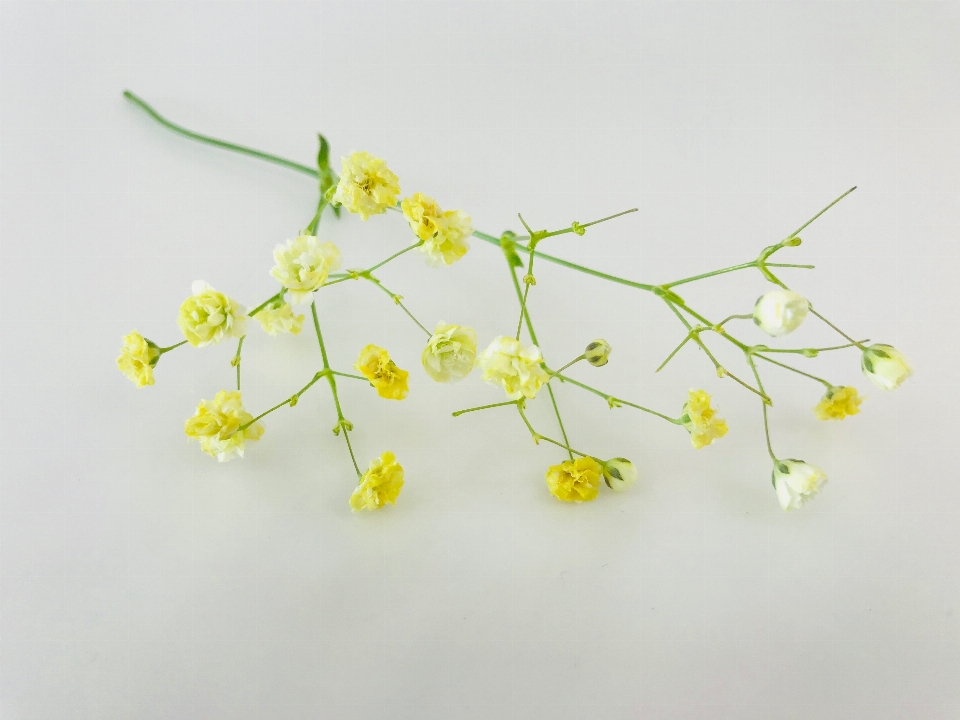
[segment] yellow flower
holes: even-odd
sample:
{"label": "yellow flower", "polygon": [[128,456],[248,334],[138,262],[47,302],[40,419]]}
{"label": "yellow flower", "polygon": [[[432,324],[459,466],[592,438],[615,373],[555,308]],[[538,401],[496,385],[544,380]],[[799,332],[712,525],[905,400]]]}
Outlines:
{"label": "yellow flower", "polygon": [[408,394],[408,372],[397,367],[386,350],[375,345],[371,344],[364,347],[353,367],[367,378],[376,389],[379,396],[386,399],[401,400]]}
{"label": "yellow flower", "polygon": [[136,331],[124,336],[121,353],[116,362],[120,371],[136,384],[138,388],[154,384],[153,369],[160,356],[158,346],[145,338]]}
{"label": "yellow flower", "polygon": [[490,384],[502,386],[510,400],[516,400],[522,397],[533,398],[541,387],[550,378],[540,365],[542,358],[539,348],[534,345],[524,348],[518,340],[508,336],[499,336],[493,340],[480,357],[479,364],[483,372],[482,379]]}
{"label": "yellow flower", "polygon": [[435,200],[421,193],[416,193],[402,201],[402,210],[412,230],[423,243],[419,250],[425,254],[427,262],[431,266],[449,265],[460,259],[467,253],[469,246],[467,239],[472,233],[471,218],[460,210],[442,211]]}
{"label": "yellow flower", "polygon": [[271,270],[271,275],[290,291],[290,299],[295,305],[310,301],[313,292],[321,287],[326,281],[330,271],[338,269],[341,265],[341,255],[337,247],[331,242],[320,243],[316,236],[302,235],[282,245],[278,245],[274,251],[275,266]]}
{"label": "yellow flower", "polygon": [[202,347],[220,342],[227,337],[241,338],[245,333],[245,310],[239,303],[216,291],[204,281],[195,281],[192,287],[193,294],[184,301],[179,310],[178,324],[190,344],[196,347]]}
{"label": "yellow flower", "polygon": [[711,396],[703,390],[689,390],[689,401],[684,405],[681,418],[681,422],[691,435],[691,442],[694,448],[701,449],[727,434],[728,428],[725,420],[716,417],[716,412],[710,405]]}
{"label": "yellow flower", "polygon": [[385,161],[366,152],[360,151],[342,159],[342,173],[332,201],[343,205],[349,212],[358,214],[366,221],[370,216],[385,212],[387,208],[395,206],[400,193],[399,178],[387,168]]}
{"label": "yellow flower", "polygon": [[551,466],[546,474],[546,481],[551,493],[561,500],[569,502],[581,502],[593,500],[597,497],[602,475],[602,468],[594,459],[587,457],[581,457],[574,461],[565,461],[558,465]]}
{"label": "yellow flower", "polygon": [[351,496],[349,502],[352,510],[376,510],[381,508],[387,503],[394,504],[404,484],[404,471],[392,453],[388,451],[383,453],[380,457],[371,461],[368,470],[364,473],[360,483]]}
{"label": "yellow flower", "polygon": [[246,441],[259,440],[265,430],[261,424],[253,424],[241,430],[243,426],[253,421],[253,416],[243,409],[240,391],[219,391],[213,401],[202,400],[198,406],[195,415],[185,422],[185,431],[188,437],[199,440],[202,450],[222,462],[228,461],[237,456],[243,457]]}
{"label": "yellow flower", "polygon": [[304,320],[304,315],[294,315],[292,308],[288,303],[283,303],[278,308],[266,307],[261,310],[254,316],[261,324],[265,332],[272,336],[276,336],[280,333],[290,333],[295,335],[300,333]]}
{"label": "yellow flower", "polygon": [[819,420],[841,420],[848,416],[859,414],[859,406],[864,398],[858,395],[857,390],[849,385],[839,387],[831,387],[825,394],[820,402],[813,410]]}
{"label": "yellow flower", "polygon": [[466,377],[471,371],[476,363],[477,345],[476,333],[472,328],[456,325],[449,325],[440,320],[422,355],[422,363],[425,371],[435,382],[456,382]]}

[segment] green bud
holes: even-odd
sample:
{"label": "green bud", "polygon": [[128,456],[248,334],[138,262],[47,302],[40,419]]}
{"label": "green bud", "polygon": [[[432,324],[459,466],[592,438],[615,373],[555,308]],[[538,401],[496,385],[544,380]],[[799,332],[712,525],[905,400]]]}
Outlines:
{"label": "green bud", "polygon": [[612,349],[608,342],[602,339],[597,339],[587,345],[584,353],[584,357],[592,366],[599,367],[607,364]]}

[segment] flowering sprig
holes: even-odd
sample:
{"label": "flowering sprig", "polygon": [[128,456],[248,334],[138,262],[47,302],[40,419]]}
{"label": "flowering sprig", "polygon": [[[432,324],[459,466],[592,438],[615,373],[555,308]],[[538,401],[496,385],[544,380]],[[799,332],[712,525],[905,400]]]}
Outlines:
{"label": "flowering sprig", "polygon": [[[636,465],[621,456],[606,461],[572,447],[553,387],[556,381],[601,397],[610,409],[631,407],[685,429],[694,448],[704,448],[728,433],[706,390],[691,390],[676,417],[593,387],[565,372],[582,361],[597,368],[609,362],[612,346],[603,338],[589,342],[582,353],[553,371],[543,356],[528,306],[536,259],[655,295],[681,324],[685,335],[656,370],[660,372],[689,342],[704,352],[720,379],[727,377],[760,399],[775,494],[784,510],[799,507],[818,493],[827,476],[816,466],[774,454],[768,413],[774,403],[765,388],[757,359],[824,385],[825,393],[813,411],[820,420],[839,420],[859,413],[862,398],[853,386],[836,384],[773,357],[789,353],[811,359],[824,352],[858,348],[864,375],[882,390],[897,389],[913,371],[901,353],[891,346],[852,338],[820,313],[806,297],[787,286],[776,273],[783,269],[812,269],[811,265],[773,262],[776,253],[802,244],[798,234],[853,191],[852,187],[778,243],[765,247],[754,260],[661,284],[645,283],[615,276],[541,252],[540,243],[563,234],[585,235],[588,229],[637,210],[632,209],[585,223],[575,222],[555,230],[535,230],[519,215],[526,236],[507,231],[496,237],[473,229],[470,217],[460,210],[442,210],[435,199],[419,192],[401,199],[400,181],[383,160],[363,151],[344,157],[339,175],[331,169],[329,144],[321,134],[316,168],[193,132],[167,120],[131,92],[124,95],[164,126],[186,137],[293,169],[318,179],[319,197],[315,215],[298,236],[275,249],[273,275],[283,288],[247,314],[239,303],[202,283],[184,303],[179,323],[187,339],[164,349],[135,332],[127,336],[117,366],[140,387],[153,384],[153,370],[162,355],[188,342],[198,348],[235,337],[236,391],[221,391],[211,404],[204,400],[187,425],[189,435],[200,440],[203,449],[223,460],[243,454],[245,440],[257,440],[264,431],[257,421],[282,407],[293,407],[312,386],[326,377],[338,418],[333,433],[342,433],[359,482],[349,502],[354,509],[377,509],[395,501],[403,484],[403,470],[391,452],[384,453],[361,473],[349,436],[354,427],[341,410],[337,377],[368,381],[382,398],[400,400],[408,395],[408,372],[398,367],[386,349],[368,343],[354,365],[360,376],[336,371],[330,367],[314,294],[346,280],[365,280],[385,294],[430,338],[420,358],[426,375],[438,382],[456,382],[466,377],[476,363],[482,371],[482,379],[504,390],[507,400],[456,411],[453,416],[512,405],[535,443],[542,441],[564,450],[568,459],[547,469],[546,482],[550,492],[563,501],[582,502],[597,498],[601,479],[612,490],[622,491],[637,481]],[[501,248],[520,309],[515,333],[497,337],[479,354],[476,333],[468,327],[439,322],[432,333],[402,302],[403,297],[382,285],[373,272],[416,249],[431,266],[448,265],[465,257],[470,235]],[[291,306],[309,303],[323,366],[300,391],[256,417],[246,412],[240,400],[240,368],[246,318],[256,317],[267,334],[300,333],[304,319]],[[338,217],[342,208],[366,220],[391,211],[402,213],[416,241],[369,268],[336,273],[342,263],[339,248],[316,237],[321,217],[327,207]],[[754,302],[753,309],[715,322],[689,304],[676,290],[683,285],[751,268],[776,287]],[[737,320],[749,320],[772,338],[793,333],[811,315],[840,335],[846,343],[827,347],[776,348],[739,339],[727,326]],[[545,387],[562,439],[551,438],[534,429],[525,410]],[[742,354],[753,382],[738,376],[720,363],[706,341],[714,336],[735,346]],[[521,338],[525,326],[530,344]]]}

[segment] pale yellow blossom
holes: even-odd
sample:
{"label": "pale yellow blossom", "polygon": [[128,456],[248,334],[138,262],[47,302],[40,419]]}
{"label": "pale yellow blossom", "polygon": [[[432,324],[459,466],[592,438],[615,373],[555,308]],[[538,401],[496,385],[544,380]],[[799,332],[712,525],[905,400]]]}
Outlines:
{"label": "pale yellow blossom", "polygon": [[179,310],[178,324],[190,344],[196,347],[202,347],[212,344],[216,344],[227,338],[241,338],[245,333],[246,316],[244,308],[234,300],[219,292],[203,281],[195,281],[192,287],[193,294],[184,301]]}
{"label": "pale yellow blossom", "polygon": [[425,371],[435,382],[456,382],[466,377],[471,371],[476,363],[477,347],[477,339],[475,331],[471,328],[457,325],[449,325],[441,321],[436,324],[435,330],[422,354],[422,363]]}
{"label": "pale yellow blossom", "polygon": [[710,406],[711,396],[704,390],[690,390],[688,402],[684,405],[680,421],[690,434],[693,447],[699,449],[709,445],[716,439],[722,438],[728,431],[726,421],[716,416],[716,411]]}
{"label": "pale yellow blossom", "polygon": [[399,368],[390,358],[388,351],[370,343],[362,349],[353,367],[370,381],[381,398],[397,400],[403,400],[408,394],[408,372]]}
{"label": "pale yellow blossom", "polygon": [[818,420],[841,420],[848,416],[860,413],[859,407],[864,398],[860,396],[855,388],[850,386],[842,386],[840,387],[831,387],[825,394],[814,410]]}
{"label": "pale yellow blossom", "polygon": [[368,470],[364,473],[358,486],[351,495],[349,502],[352,510],[378,510],[388,503],[394,504],[404,484],[404,471],[392,452],[384,452],[380,457],[371,461]]}
{"label": "pale yellow blossom", "polygon": [[449,265],[462,258],[470,248],[467,240],[473,232],[470,217],[459,210],[442,211],[435,200],[421,193],[416,193],[402,201],[401,208],[412,230],[423,243],[419,249],[426,257],[427,263],[432,266]]}
{"label": "pale yellow blossom", "polygon": [[380,214],[395,206],[401,190],[398,177],[388,169],[385,161],[361,150],[342,158],[342,173],[332,201],[343,205],[349,212],[359,214],[365,221],[372,215]]}
{"label": "pale yellow blossom", "polygon": [[240,391],[228,391],[224,390],[217,393],[213,401],[201,400],[194,416],[188,419],[185,424],[185,431],[188,437],[198,440],[203,451],[223,462],[231,460],[235,457],[244,457],[245,442],[259,440],[265,429],[258,423],[250,424],[255,418],[243,408]]}
{"label": "pale yellow blossom", "polygon": [[254,316],[260,323],[266,333],[273,336],[283,333],[288,333],[296,335],[301,332],[304,319],[304,315],[294,315],[292,308],[288,303],[284,303],[275,308],[269,306],[262,309]]}
{"label": "pale yellow blossom", "polygon": [[321,243],[314,235],[302,235],[276,247],[274,251],[275,266],[271,270],[271,275],[289,290],[290,300],[293,304],[302,304],[310,301],[313,293],[327,281],[328,273],[341,267],[341,255],[336,245],[329,241]]}
{"label": "pale yellow blossom", "polygon": [[493,340],[480,357],[479,364],[483,372],[482,379],[490,384],[502,387],[507,395],[508,399],[516,400],[522,397],[534,398],[541,386],[550,379],[541,366],[542,358],[539,348],[533,344],[525,348],[518,340],[508,336],[499,336]]}
{"label": "pale yellow blossom", "polygon": [[907,379],[913,374],[912,368],[903,354],[895,348],[886,344],[874,344],[864,349],[862,356],[862,369],[865,376],[878,387],[884,390],[895,390]]}
{"label": "pale yellow blossom", "polygon": [[597,339],[588,344],[584,352],[584,357],[588,363],[596,367],[601,367],[608,363],[610,354],[612,351],[610,344],[605,340],[601,339]]}
{"label": "pale yellow blossom", "polygon": [[116,362],[119,370],[140,388],[154,383],[153,369],[160,356],[159,349],[157,345],[146,339],[135,330],[124,337],[121,353]]}
{"label": "pale yellow blossom", "polygon": [[602,475],[602,468],[594,459],[587,457],[582,457],[572,461],[565,461],[558,465],[551,466],[546,474],[546,481],[551,493],[561,500],[569,502],[581,502],[593,500],[597,497]]}
{"label": "pale yellow blossom", "polygon": [[799,508],[818,494],[822,486],[827,480],[826,474],[818,467],[799,460],[788,459],[775,461],[772,476],[772,480],[777,496],[782,508],[787,511]]}
{"label": "pale yellow blossom", "polygon": [[632,462],[625,458],[615,458],[605,462],[602,469],[605,482],[611,489],[619,492],[623,491],[635,483],[638,477],[638,472],[636,467]]}

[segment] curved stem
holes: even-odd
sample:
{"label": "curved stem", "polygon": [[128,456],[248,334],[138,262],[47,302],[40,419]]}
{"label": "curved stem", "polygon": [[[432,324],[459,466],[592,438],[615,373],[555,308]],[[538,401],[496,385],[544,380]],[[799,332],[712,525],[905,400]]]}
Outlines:
{"label": "curved stem", "polygon": [[196,141],[279,165],[315,177],[319,177],[318,171],[311,167],[274,155],[191,131],[169,120],[160,114],[144,100],[128,90],[124,90],[123,96],[145,111],[155,120],[168,129],[180,135]]}
{"label": "curved stem", "polygon": [[188,342],[187,340],[183,340],[183,341],[167,347],[161,348],[157,347],[158,353],[158,357],[164,354],[180,347]]}

